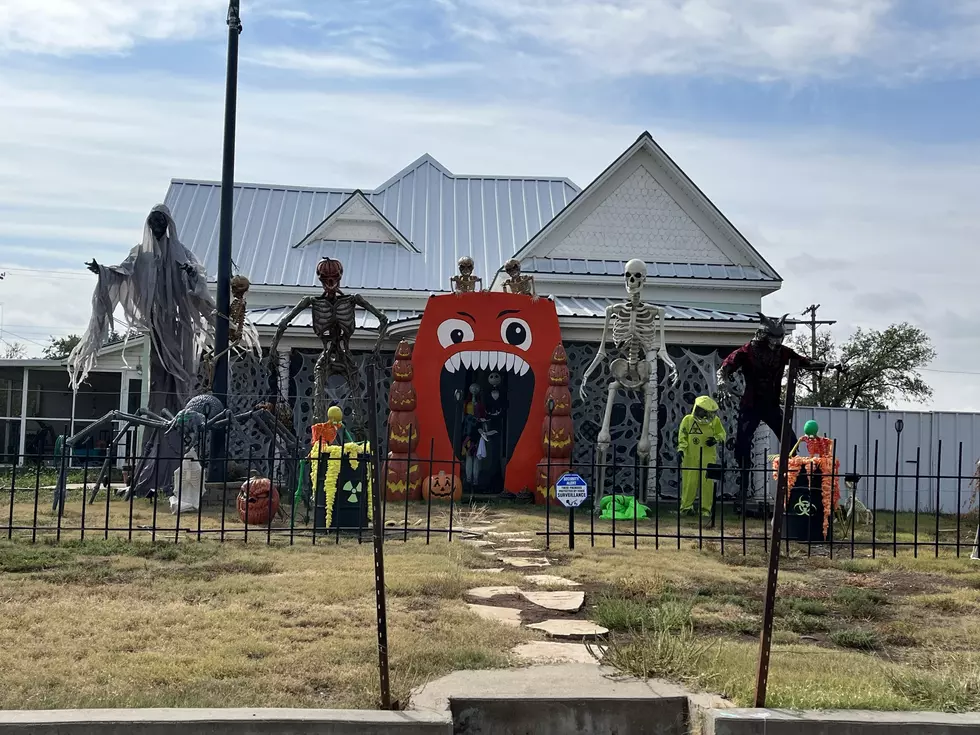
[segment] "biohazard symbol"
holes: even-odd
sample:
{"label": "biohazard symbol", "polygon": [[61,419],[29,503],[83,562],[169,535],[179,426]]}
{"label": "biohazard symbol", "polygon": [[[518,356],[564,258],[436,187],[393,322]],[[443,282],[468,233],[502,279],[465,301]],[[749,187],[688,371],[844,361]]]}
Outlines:
{"label": "biohazard symbol", "polygon": [[803,516],[810,516],[812,508],[812,504],[805,497],[800,497],[794,507],[798,515]]}

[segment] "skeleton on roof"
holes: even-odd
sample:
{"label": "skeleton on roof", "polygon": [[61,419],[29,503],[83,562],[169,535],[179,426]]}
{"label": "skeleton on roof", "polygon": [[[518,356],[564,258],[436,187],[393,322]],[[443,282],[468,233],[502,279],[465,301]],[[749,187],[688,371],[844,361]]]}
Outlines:
{"label": "skeleton on roof", "polygon": [[599,469],[596,496],[601,497],[604,492],[604,467],[611,440],[610,428],[616,393],[621,389],[643,393],[644,404],[642,428],[637,448],[637,454],[641,464],[647,465],[658,450],[658,424],[655,412],[659,403],[658,359],[667,365],[669,381],[676,386],[678,372],[665,347],[665,311],[663,307],[646,304],[640,300],[647,276],[645,262],[635,259],[627,263],[625,269],[625,284],[629,300],[606,308],[602,337],[597,355],[584,374],[580,391],[581,398],[586,401],[586,386],[589,378],[607,356],[606,341],[609,334],[621,356],[613,360],[610,366],[612,375],[601,429],[597,439],[599,455]]}
{"label": "skeleton on roof", "polygon": [[358,387],[357,367],[350,353],[350,340],[356,328],[356,310],[359,306],[374,315],[379,321],[379,332],[374,352],[376,358],[386,333],[388,320],[385,314],[377,309],[359,294],[345,294],[339,289],[344,269],[340,261],[324,257],[317,266],[316,273],[324,289],[323,295],[306,297],[295,306],[280,323],[270,348],[269,359],[275,361],[279,342],[289,324],[301,313],[307,309],[311,309],[313,331],[323,342],[323,350],[315,366],[313,423],[323,423],[327,417],[326,384],[331,375],[340,375],[345,379],[352,394]]}

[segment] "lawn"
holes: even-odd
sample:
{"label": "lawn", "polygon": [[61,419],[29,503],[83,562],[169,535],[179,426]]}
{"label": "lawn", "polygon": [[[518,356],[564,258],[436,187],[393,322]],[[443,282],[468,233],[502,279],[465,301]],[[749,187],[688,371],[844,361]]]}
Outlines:
{"label": "lawn", "polygon": [[[249,530],[249,543],[233,510],[226,510],[226,536],[236,539],[219,545],[220,505],[181,518],[179,544],[174,544],[176,519],[159,506],[157,543],[150,543],[153,504],[109,502],[110,539],[104,542],[105,496],[86,508],[86,540],[80,544],[81,492],[71,492],[62,520],[62,543],[53,544],[57,522],[45,494],[38,519],[49,527],[34,545],[22,530],[0,545],[0,595],[4,602],[0,639],[7,658],[0,672],[0,708],[223,706],[374,707],[378,699],[371,548],[353,538],[317,538],[301,527],[289,545],[288,522],[277,522],[266,546],[266,529]],[[807,557],[807,547],[792,545],[792,556],[783,560],[768,704],[784,708],[980,709],[980,564],[941,551],[941,558],[915,558],[903,551],[894,559]],[[743,558],[738,544],[721,558],[717,538],[671,540],[656,550],[653,539],[618,538],[615,550],[610,536],[580,537],[574,551],[567,550],[566,514],[552,516],[551,568],[542,570],[581,581],[588,594],[583,613],[612,629],[609,641],[595,650],[624,672],[672,679],[728,696],[738,705],[751,704],[765,571],[761,542],[749,542]],[[425,505],[409,507],[409,542],[393,539],[385,545],[393,694],[404,703],[413,686],[455,669],[516,666],[508,651],[535,634],[487,622],[467,612],[463,593],[475,585],[520,583],[516,572],[491,575],[468,571],[497,564],[478,549],[436,532],[425,545]],[[496,531],[544,531],[543,510],[518,508],[494,511]],[[33,492],[15,495],[15,518],[28,520],[33,513]],[[457,529],[487,516],[464,507],[453,521]],[[433,528],[448,527],[446,506],[432,506]],[[389,525],[404,519],[403,507],[388,506]],[[126,541],[130,507],[134,518],[134,542]],[[697,521],[684,520],[681,528],[697,533]],[[591,523],[585,514],[575,524],[584,531]]]}

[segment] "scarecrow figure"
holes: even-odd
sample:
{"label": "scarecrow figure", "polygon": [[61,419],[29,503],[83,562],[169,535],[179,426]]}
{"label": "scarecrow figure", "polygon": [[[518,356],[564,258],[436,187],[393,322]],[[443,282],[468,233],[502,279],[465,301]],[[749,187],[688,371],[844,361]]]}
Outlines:
{"label": "scarecrow figure", "polygon": [[718,405],[710,396],[700,396],[695,401],[693,411],[683,418],[680,425],[678,437],[678,450],[682,457],[682,472],[681,513],[693,513],[699,487],[701,492],[700,505],[701,513],[706,516],[711,516],[714,496],[714,481],[708,477],[707,467],[717,462],[717,445],[725,441],[726,433],[717,415]]}
{"label": "scarecrow figure", "polygon": [[459,294],[476,292],[478,283],[482,291],[482,278],[472,275],[475,267],[472,257],[464,256],[458,260],[458,266],[459,274],[450,278],[452,292]]}
{"label": "scarecrow figure", "polygon": [[[732,393],[731,382],[735,372],[741,371],[745,381],[745,389],[739,405],[734,453],[741,472],[743,494],[748,495],[752,440],[755,432],[761,422],[765,423],[779,439],[782,428],[783,414],[780,404],[781,386],[785,370],[791,360],[796,358],[801,369],[817,371],[838,367],[802,356],[783,344],[787,314],[776,320],[758,312],[761,324],[753,339],[729,355],[723,362],[718,373],[718,390],[723,396]],[[790,426],[790,444],[796,444],[797,437]]]}
{"label": "scarecrow figure", "polygon": [[[121,307],[129,329],[141,331],[150,342],[150,396],[148,408],[154,415],[177,414],[193,395],[202,353],[213,344],[215,305],[208,291],[206,270],[178,239],[176,225],[168,208],[163,204],[154,206],[146,220],[142,242],[133,248],[127,258],[117,266],[104,266],[93,260],[85,264],[98,278],[92,301],[92,312],[87,330],[68,358],[71,388],[76,391],[96,365],[98,353],[110,334],[115,310]],[[144,463],[131,491],[138,496],[148,496],[154,489],[171,492],[174,472],[179,466],[182,448],[178,432],[151,432],[143,448]]]}
{"label": "scarecrow figure", "polygon": [[350,353],[350,340],[356,328],[356,309],[360,307],[375,316],[379,320],[378,337],[374,350],[376,359],[386,333],[388,318],[359,294],[346,294],[339,289],[344,270],[340,261],[324,257],[317,266],[316,273],[323,287],[323,295],[305,297],[281,320],[271,345],[269,355],[269,366],[275,369],[278,365],[275,359],[279,342],[289,324],[303,311],[311,308],[313,332],[322,340],[323,350],[315,366],[313,423],[323,423],[327,414],[326,386],[330,375],[340,375],[346,380],[352,395],[358,386],[357,367]]}

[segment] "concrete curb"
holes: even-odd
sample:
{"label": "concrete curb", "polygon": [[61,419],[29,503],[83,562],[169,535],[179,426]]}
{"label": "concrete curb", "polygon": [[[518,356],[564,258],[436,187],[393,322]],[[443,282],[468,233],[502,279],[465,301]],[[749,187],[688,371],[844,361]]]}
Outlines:
{"label": "concrete curb", "polygon": [[453,727],[449,715],[429,712],[398,712],[363,710],[239,709],[121,709],[117,710],[72,710],[0,711],[0,735],[384,735],[389,732],[398,735],[452,735]]}
{"label": "concrete curb", "polygon": [[980,714],[949,714],[930,712],[825,711],[797,711],[762,709],[702,710],[704,735],[980,735]]}

